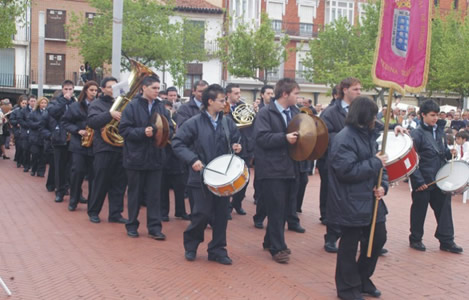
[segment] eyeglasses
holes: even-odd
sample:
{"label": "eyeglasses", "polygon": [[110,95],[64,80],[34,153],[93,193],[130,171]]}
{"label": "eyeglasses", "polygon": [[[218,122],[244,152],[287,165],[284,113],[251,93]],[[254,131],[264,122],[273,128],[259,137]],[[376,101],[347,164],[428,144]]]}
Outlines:
{"label": "eyeglasses", "polygon": [[225,103],[226,101],[226,99],[224,98],[219,98],[214,101],[217,101],[221,103]]}

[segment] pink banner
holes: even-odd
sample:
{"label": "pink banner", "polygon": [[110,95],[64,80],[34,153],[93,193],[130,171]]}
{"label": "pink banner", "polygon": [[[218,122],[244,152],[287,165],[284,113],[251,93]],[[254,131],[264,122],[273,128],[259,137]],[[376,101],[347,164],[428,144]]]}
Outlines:
{"label": "pink banner", "polygon": [[425,87],[428,75],[430,55],[431,35],[431,20],[432,6],[430,0],[383,0],[382,2],[379,32],[376,47],[375,58],[372,73],[374,83],[383,87],[393,88],[403,94],[407,91],[409,92],[418,93]]}

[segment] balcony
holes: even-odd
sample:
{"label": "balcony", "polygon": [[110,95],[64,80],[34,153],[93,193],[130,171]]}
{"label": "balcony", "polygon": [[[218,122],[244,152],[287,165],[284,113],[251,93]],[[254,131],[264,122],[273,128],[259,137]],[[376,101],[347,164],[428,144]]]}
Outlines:
{"label": "balcony", "polygon": [[29,76],[27,75],[19,75],[0,73],[0,88],[24,89],[28,89],[29,87]]}
{"label": "balcony", "polygon": [[313,38],[317,37],[319,31],[323,26],[319,24],[300,23],[286,22],[281,21],[277,20],[272,20],[272,28],[278,35],[282,34],[286,34],[290,36],[298,37],[303,38]]}
{"label": "balcony", "polygon": [[219,48],[217,40],[211,40],[207,41],[206,39],[205,44],[205,48],[207,55],[211,56],[216,55],[216,54],[219,50]]}
{"label": "balcony", "polygon": [[[67,79],[73,81],[76,86],[84,86],[84,81],[80,80],[78,72],[66,72],[66,73],[62,75],[58,74],[53,74],[56,76],[47,76],[47,74],[44,74],[44,84],[49,85],[61,85],[64,80]],[[38,75],[37,70],[31,70],[31,84],[38,84]],[[101,74],[96,74],[95,71],[91,79],[95,81],[99,84],[103,77],[103,75]]]}
{"label": "balcony", "polygon": [[313,82],[306,79],[305,76],[306,71],[302,70],[286,69],[285,70],[274,72],[268,72],[268,80],[271,81],[277,81],[281,79],[286,77],[295,79],[296,82],[300,84],[313,84]]}

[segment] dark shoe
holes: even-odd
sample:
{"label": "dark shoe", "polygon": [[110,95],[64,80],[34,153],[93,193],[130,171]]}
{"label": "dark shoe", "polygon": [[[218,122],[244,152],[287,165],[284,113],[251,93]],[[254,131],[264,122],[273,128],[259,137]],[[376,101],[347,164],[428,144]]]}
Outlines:
{"label": "dark shoe", "polygon": [[288,263],[289,259],[289,255],[286,250],[284,250],[272,255],[273,260],[277,262],[278,263]]}
{"label": "dark shoe", "polygon": [[335,242],[334,242],[328,241],[330,242],[325,242],[324,247],[325,251],[329,253],[337,253],[338,251],[338,249]]}
{"label": "dark shoe", "polygon": [[99,223],[101,222],[99,216],[90,216],[89,219],[92,223]]}
{"label": "dark shoe", "polygon": [[35,176],[35,172],[31,172],[30,174],[31,176]]}
{"label": "dark shoe", "polygon": [[235,211],[238,213],[236,214],[242,215],[246,215],[246,211],[241,207],[239,208],[235,208]]}
{"label": "dark shoe", "polygon": [[389,252],[386,248],[382,248],[379,254],[379,256],[383,256]]}
{"label": "dark shoe", "polygon": [[22,167],[21,163],[17,163],[17,168],[21,168]]}
{"label": "dark shoe", "polygon": [[115,223],[126,224],[128,220],[122,217],[118,217],[120,218],[108,218],[108,222],[111,223]]}
{"label": "dark shoe", "polygon": [[[8,157],[5,155],[2,156],[4,160],[7,160],[11,158],[9,157]],[[9,149],[8,147],[7,149]]]}
{"label": "dark shoe", "polygon": [[288,227],[288,230],[293,231],[299,233],[304,233],[306,230],[302,227],[299,225],[292,227]]}
{"label": "dark shoe", "polygon": [[196,252],[194,251],[185,251],[185,259],[188,261],[194,261],[196,258]]}
{"label": "dark shoe", "polygon": [[421,251],[426,251],[426,247],[425,246],[421,241],[416,241],[418,242],[410,242],[410,247],[416,250]]}
{"label": "dark shoe", "polygon": [[263,223],[259,222],[255,222],[254,224],[255,228],[262,229],[264,228]]}
{"label": "dark shoe", "polygon": [[67,189],[64,194],[65,195],[70,195],[69,190]]}
{"label": "dark shoe", "polygon": [[300,208],[301,209],[297,209],[298,214],[299,213],[302,213],[302,209]]}
{"label": "dark shoe", "polygon": [[44,176],[44,174],[37,174],[37,177],[39,177],[43,178]]}
{"label": "dark shoe", "polygon": [[372,290],[364,290],[361,292],[375,298],[379,298],[381,295],[382,294],[380,290],[376,289]]}
{"label": "dark shoe", "polygon": [[87,199],[82,196],[80,196],[79,203],[83,203],[83,204],[87,203]]}
{"label": "dark shoe", "polygon": [[169,222],[169,217],[167,216],[163,216],[162,219],[162,221],[167,222]]}
{"label": "dark shoe", "polygon": [[69,211],[75,211],[76,209],[76,205],[69,205],[68,208]]}
{"label": "dark shoe", "polygon": [[149,232],[149,234],[148,234],[150,238],[157,240],[165,240],[166,238],[166,237],[163,233],[159,232]]}
{"label": "dark shoe", "polygon": [[24,168],[23,172],[25,172],[25,173],[29,171],[29,168]]}
{"label": "dark shoe", "polygon": [[227,218],[228,220],[232,220],[232,216],[231,213],[229,213]]}
{"label": "dark shoe", "polygon": [[208,256],[208,260],[210,261],[214,261],[224,265],[230,265],[232,264],[232,260],[227,256],[213,256],[209,254]]}
{"label": "dark shoe", "polygon": [[48,192],[52,192],[55,191],[55,187],[47,187],[46,185],[46,188]]}
{"label": "dark shoe", "polygon": [[178,217],[184,220],[190,220],[190,219],[189,215],[185,213],[186,214],[178,215],[174,216],[177,217]]}
{"label": "dark shoe", "polygon": [[127,231],[127,235],[132,238],[137,238],[139,237],[139,233],[138,232],[134,230],[129,230],[131,231]]}
{"label": "dark shoe", "polygon": [[[289,255],[291,255],[291,249],[287,248],[284,250],[283,251],[285,252]],[[269,250],[270,247],[266,246],[263,242],[263,249],[265,250]]]}
{"label": "dark shoe", "polygon": [[55,202],[58,203],[63,202],[63,196],[61,195],[56,195]]}
{"label": "dark shoe", "polygon": [[458,254],[463,252],[463,248],[459,246],[453,242],[452,244],[440,244],[440,250]]}

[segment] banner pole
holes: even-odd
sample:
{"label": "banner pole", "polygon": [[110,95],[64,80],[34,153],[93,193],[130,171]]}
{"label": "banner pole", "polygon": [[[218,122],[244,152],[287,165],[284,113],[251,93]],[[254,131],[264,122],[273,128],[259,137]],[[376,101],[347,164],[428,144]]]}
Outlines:
{"label": "banner pole", "polygon": [[[383,136],[380,155],[384,155],[386,147],[389,128],[390,117],[393,94],[394,94],[394,89],[390,87],[387,103],[387,109],[385,117]],[[380,199],[381,198],[377,197],[374,202],[373,211],[370,234],[368,243],[367,256],[369,259],[371,256],[372,250],[375,230],[376,224],[378,207]],[[381,186],[384,167],[382,167],[379,174],[377,186],[378,190]]]}

